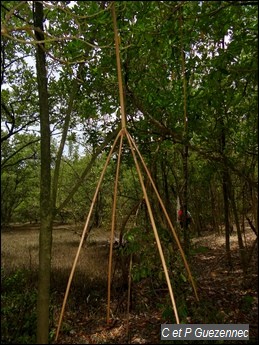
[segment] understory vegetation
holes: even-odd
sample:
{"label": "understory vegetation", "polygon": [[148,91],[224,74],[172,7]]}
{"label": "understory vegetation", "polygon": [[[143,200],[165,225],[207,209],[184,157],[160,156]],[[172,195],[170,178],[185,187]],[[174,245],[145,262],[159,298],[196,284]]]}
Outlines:
{"label": "understory vegetation", "polygon": [[[257,326],[258,178],[258,1],[1,1],[1,184],[2,290],[1,327],[2,343],[159,343],[161,323],[249,323],[251,342],[257,338]],[[73,275],[59,335],[56,330],[72,266],[76,269]]]}
{"label": "understory vegetation", "polygon": [[[141,235],[138,242],[139,246],[114,247],[112,288],[111,293],[111,324],[106,325],[107,301],[107,278],[110,230],[106,229],[93,229],[81,251],[66,307],[58,343],[125,343],[129,341],[133,343],[160,343],[160,324],[165,323],[175,323],[175,317],[157,249],[154,244],[152,252],[149,245],[141,246]],[[199,301],[196,300],[179,252],[173,250],[172,243],[166,242],[168,266],[172,277],[172,284],[181,323],[193,324],[248,323],[250,328],[250,343],[255,343],[258,335],[258,293],[257,249],[254,247],[249,268],[245,276],[241,274],[240,258],[235,234],[231,235],[233,265],[232,269],[225,263],[224,236],[206,231],[200,238],[193,238],[189,260],[190,265],[197,289]],[[2,236],[2,284],[1,307],[1,342],[8,344],[35,344],[37,281],[37,236],[39,227],[28,225],[12,227],[12,234],[4,232]],[[80,237],[72,224],[54,226],[53,239],[53,256],[51,282],[51,304],[49,342],[54,342],[64,296],[75,255],[79,245]],[[131,293],[129,309],[129,329],[127,335],[128,281],[129,257],[133,254]],[[251,252],[255,238],[252,232],[246,230],[247,250]],[[16,262],[11,258],[17,257]]]}

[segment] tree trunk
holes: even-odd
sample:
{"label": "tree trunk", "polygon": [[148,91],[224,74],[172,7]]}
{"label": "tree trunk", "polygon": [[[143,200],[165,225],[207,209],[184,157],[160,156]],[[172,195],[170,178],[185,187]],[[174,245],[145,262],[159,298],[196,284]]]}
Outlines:
{"label": "tree trunk", "polygon": [[251,197],[252,201],[252,208],[254,220],[256,232],[258,235],[258,192],[254,189],[256,188],[252,187],[252,193]]}
{"label": "tree trunk", "polygon": [[225,229],[225,241],[227,260],[229,266],[231,266],[232,265],[231,260],[230,239],[230,233],[229,214],[229,207],[228,192],[227,183],[226,172],[224,172],[223,175],[223,191],[224,205],[224,209]]}
{"label": "tree trunk", "polygon": [[[39,248],[39,261],[38,284],[37,315],[37,344],[48,344],[49,340],[49,313],[50,291],[51,258],[52,238],[52,230],[51,185],[51,171],[50,164],[51,160],[50,149],[50,137],[49,114],[49,110],[47,85],[46,59],[43,47],[45,45],[42,43],[36,45],[36,64],[39,99],[40,121],[41,143],[41,169],[40,192],[40,219],[41,223],[40,227]],[[42,30],[42,32],[35,31],[36,40],[44,40],[43,27],[43,3],[41,2],[34,1],[34,24],[36,29]]]}
{"label": "tree trunk", "polygon": [[[224,164],[223,167],[222,179],[223,189],[224,210],[225,230],[225,240],[227,261],[229,266],[231,267],[232,265],[231,255],[230,240],[230,232],[229,211],[229,187],[228,189],[229,176],[227,164]],[[221,152],[223,156],[224,154],[226,145],[226,141],[225,128],[224,121],[222,117],[219,118],[219,119],[221,127]]]}
{"label": "tree trunk", "polygon": [[181,60],[182,70],[183,92],[183,112],[184,122],[183,120],[184,127],[183,136],[185,144],[183,148],[183,154],[182,152],[183,160],[183,177],[184,181],[183,186],[184,184],[183,191],[183,215],[184,219],[183,223],[184,245],[186,255],[190,254],[189,253],[190,247],[190,237],[187,220],[188,202],[188,151],[189,145],[188,147],[189,142],[188,123],[187,100],[187,87],[188,83],[185,65],[185,61],[184,38],[184,33],[183,29],[184,27],[183,22],[184,24],[183,11],[178,19],[180,19],[181,41]]}
{"label": "tree trunk", "polygon": [[[224,209],[225,231],[226,251],[227,261],[229,266],[232,267],[231,255],[230,240],[230,233],[229,210],[230,212],[229,203],[230,193],[228,184],[229,180],[229,174],[226,156],[225,157],[226,145],[226,127],[224,121],[224,113],[220,113],[226,111],[226,109],[222,108],[221,104],[218,104],[219,114],[218,120],[219,128],[219,138],[220,152],[222,156],[223,160],[222,175],[222,185],[223,191]],[[221,81],[222,80],[218,80],[217,90],[222,90]],[[224,40],[222,40],[222,47],[224,50]],[[226,112],[225,114],[226,118],[227,116]]]}
{"label": "tree trunk", "polygon": [[213,220],[213,230],[217,232],[216,233],[220,235],[220,231],[218,219],[217,208],[215,199],[216,193],[214,193],[213,183],[210,182],[210,186],[211,204]]}
{"label": "tree trunk", "polygon": [[[52,195],[52,200],[53,204],[52,206],[53,210],[56,210],[56,203],[58,188],[58,184],[60,169],[62,156],[69,128],[70,120],[74,102],[75,99],[79,89],[79,84],[77,79],[76,77],[72,82],[72,84],[70,94],[70,98],[69,100],[65,118],[62,132],[62,136],[55,163],[55,168],[53,176]],[[81,65],[77,74],[77,78],[79,75],[83,65]]]}
{"label": "tree trunk", "polygon": [[119,129],[114,130],[114,131],[109,133],[106,137],[103,143],[99,145],[95,151],[93,153],[90,161],[80,176],[80,177],[72,189],[68,194],[68,195],[65,200],[61,203],[57,209],[53,210],[54,214],[55,215],[59,213],[62,209],[64,209],[82,184],[86,177],[90,172],[92,167],[100,154],[113,138],[115,138],[118,133]]}
{"label": "tree trunk", "polygon": [[200,211],[202,208],[200,204],[197,196],[196,195],[193,201],[193,202],[195,213],[195,218],[194,215],[192,211],[192,218],[195,219],[195,223],[193,223],[193,226],[198,237],[200,237],[202,232],[202,221],[200,213]]}
{"label": "tree trunk", "polygon": [[236,225],[238,239],[240,258],[241,264],[243,271],[243,272],[245,275],[247,271],[246,256],[245,247],[244,247],[241,229],[238,217],[238,213],[236,205],[234,191],[232,186],[232,182],[230,176],[228,176],[229,178],[228,184],[229,186],[229,192],[230,200],[232,208],[235,221]]}
{"label": "tree trunk", "polygon": [[170,195],[168,177],[168,166],[167,155],[167,151],[165,154],[165,158],[161,160],[161,171],[163,187],[164,195],[165,205],[167,205],[167,209],[170,215],[173,211],[173,207],[172,203],[173,197]]}
{"label": "tree trunk", "polygon": [[190,237],[187,220],[187,216],[188,206],[187,208],[188,202],[188,147],[187,144],[184,148],[183,161],[183,168],[184,180],[183,199],[183,213],[184,219],[183,226],[184,244],[185,252],[188,256],[189,252],[190,246]]}

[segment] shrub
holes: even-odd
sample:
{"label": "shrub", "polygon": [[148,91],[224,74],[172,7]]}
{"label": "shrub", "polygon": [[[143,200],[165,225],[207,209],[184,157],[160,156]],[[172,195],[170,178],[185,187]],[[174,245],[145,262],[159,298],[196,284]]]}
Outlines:
{"label": "shrub", "polygon": [[36,288],[31,286],[30,280],[27,272],[22,270],[18,270],[7,275],[4,274],[2,269],[2,282],[1,305],[1,342],[7,344],[35,344],[36,338],[36,313],[37,295]]}

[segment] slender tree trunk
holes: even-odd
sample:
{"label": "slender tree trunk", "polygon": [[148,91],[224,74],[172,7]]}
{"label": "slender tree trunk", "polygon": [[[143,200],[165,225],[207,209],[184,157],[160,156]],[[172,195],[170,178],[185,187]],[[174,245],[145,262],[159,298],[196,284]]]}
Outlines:
{"label": "slender tree trunk", "polygon": [[[223,192],[224,208],[225,230],[225,240],[227,261],[229,266],[231,267],[232,265],[231,255],[230,240],[230,225],[229,218],[230,220],[229,213],[230,209],[229,204],[229,185],[228,187],[229,179],[229,174],[227,164],[226,165],[224,161],[223,164],[223,169],[222,178]],[[224,121],[222,116],[219,117],[219,121],[221,128],[221,135],[220,139],[221,149],[222,156],[224,157],[226,145],[226,141],[225,126]]]}
{"label": "slender tree trunk", "polygon": [[[230,209],[229,204],[229,189],[228,185],[229,179],[229,175],[228,171],[227,164],[224,164],[223,167],[222,179],[223,191],[224,209],[225,229],[225,240],[227,261],[229,266],[231,267],[232,265],[231,255],[230,240],[230,232],[229,213]],[[225,154],[224,153],[226,145],[226,141],[225,128],[224,121],[222,117],[219,118],[219,119],[221,127],[221,152],[223,156]]]}
{"label": "slender tree trunk", "polygon": [[[202,236],[201,235],[202,229],[202,223],[200,213],[200,211],[202,208],[197,197],[198,196],[196,196],[193,203],[195,210],[195,221],[194,225],[195,231],[198,237]],[[193,214],[192,215],[193,217]]]}
{"label": "slender tree trunk", "polygon": [[243,242],[242,233],[239,221],[237,208],[236,205],[234,193],[230,176],[228,176],[229,178],[228,184],[230,193],[229,192],[230,200],[234,216],[236,227],[238,239],[239,249],[241,265],[243,270],[243,273],[246,274],[247,270],[246,255],[245,248]]}
{"label": "slender tree trunk", "polygon": [[188,202],[188,150],[189,144],[188,146],[189,140],[188,122],[187,103],[187,80],[185,66],[185,62],[184,39],[183,24],[184,22],[183,13],[181,13],[180,18],[181,42],[181,58],[182,70],[183,92],[183,107],[184,129],[183,136],[185,143],[183,150],[183,176],[184,180],[183,197],[183,213],[184,219],[183,223],[184,245],[185,251],[187,256],[189,254],[190,244],[190,237],[187,220]]}
{"label": "slender tree trunk", "polygon": [[213,220],[213,230],[217,232],[217,234],[220,234],[220,232],[218,220],[217,208],[215,199],[216,193],[214,193],[214,191],[212,183],[210,181],[210,186],[211,204]]}
{"label": "slender tree trunk", "polygon": [[[223,192],[224,208],[225,230],[225,240],[227,261],[229,266],[231,267],[232,265],[231,257],[230,238],[230,233],[229,212],[229,187],[228,189],[229,176],[228,169],[226,164],[224,164],[223,169],[222,178]],[[221,131],[221,150],[223,156],[224,154],[226,144],[225,125],[222,117],[220,117]]]}
{"label": "slender tree trunk", "polygon": [[[57,209],[56,208],[56,203],[58,187],[58,183],[60,170],[62,156],[65,145],[66,140],[70,122],[71,115],[73,107],[73,104],[77,94],[79,87],[77,78],[75,78],[72,82],[70,97],[64,122],[61,141],[60,144],[55,163],[55,168],[53,176],[52,194],[53,210]],[[80,72],[80,68],[78,74],[78,76]],[[82,68],[82,65],[79,67]]]}
{"label": "slender tree trunk", "polygon": [[251,194],[252,202],[252,208],[254,220],[256,232],[258,235],[258,192],[254,189],[256,188],[252,187],[252,196]]}
{"label": "slender tree trunk", "polygon": [[[51,181],[51,173],[50,162],[51,162],[50,147],[49,105],[48,102],[47,81],[46,61],[43,43],[36,45],[36,66],[39,97],[40,117],[41,147],[41,169],[40,192],[40,219],[41,223],[40,227],[39,248],[39,261],[38,284],[37,315],[37,344],[48,344],[49,338],[49,313],[50,291],[51,258],[52,238],[52,226]],[[34,1],[34,24],[36,29],[40,29],[42,32],[35,31],[36,40],[44,40],[43,27],[43,2]]]}
{"label": "slender tree trunk", "polygon": [[226,172],[224,172],[223,175],[223,193],[224,205],[224,209],[225,229],[225,243],[227,259],[228,265],[230,266],[232,265],[231,260],[230,238],[230,233],[229,214],[229,207],[228,192],[227,183]]}
{"label": "slender tree trunk", "polygon": [[97,148],[92,155],[90,162],[88,164],[80,176],[80,177],[66,198],[57,209],[54,210],[55,214],[58,214],[62,209],[66,207],[69,202],[82,184],[82,183],[90,172],[91,172],[91,169],[95,162],[96,162],[97,158],[104,149],[110,142],[113,138],[115,138],[118,133],[119,129],[116,130],[108,134],[103,143],[97,147]]}
{"label": "slender tree trunk", "polygon": [[187,144],[184,148],[183,161],[184,185],[183,194],[183,211],[184,219],[183,226],[184,242],[184,246],[186,254],[188,255],[190,247],[190,237],[187,220],[187,215],[188,207],[187,209],[188,201],[188,148]]}
{"label": "slender tree trunk", "polygon": [[161,160],[161,171],[163,187],[165,203],[168,207],[168,209],[171,214],[172,210],[171,204],[172,206],[171,199],[169,190],[168,177],[168,173],[167,162],[166,158],[167,154],[166,152],[165,155],[164,159]]}
{"label": "slender tree trunk", "polygon": [[[226,142],[226,129],[224,121],[224,108],[220,102],[218,105],[219,116],[218,120],[220,133],[219,137],[220,151],[223,158],[222,182],[223,193],[224,207],[225,231],[225,240],[227,261],[229,266],[232,266],[231,256],[230,239],[230,227],[229,218],[230,220],[229,213],[230,210],[229,205],[229,197],[230,197],[228,185],[229,179],[229,175],[228,166],[225,158]],[[217,88],[218,92],[222,92],[221,80],[217,80]],[[222,45],[222,49],[224,49],[224,38],[221,43]],[[223,94],[221,99],[224,99]],[[224,104],[224,100],[222,103]]]}

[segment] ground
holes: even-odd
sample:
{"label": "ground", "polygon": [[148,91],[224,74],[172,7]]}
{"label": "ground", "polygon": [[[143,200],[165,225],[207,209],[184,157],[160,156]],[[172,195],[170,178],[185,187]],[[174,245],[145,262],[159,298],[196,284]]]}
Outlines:
{"label": "ground", "polygon": [[[151,286],[148,278],[134,285],[134,307],[127,315],[127,291],[116,285],[112,288],[110,322],[106,321],[107,305],[106,291],[110,232],[102,229],[93,229],[86,242],[82,246],[76,268],[61,324],[61,329],[56,343],[65,344],[131,343],[136,344],[143,343],[156,344],[161,343],[160,336],[160,326],[164,323],[170,323],[170,312],[166,313],[165,308],[161,308],[165,303],[168,293],[164,285],[160,290]],[[245,244],[252,254],[245,278],[241,270],[236,233],[231,236],[232,269],[226,263],[224,236],[207,233],[200,237],[192,240],[191,270],[195,280],[200,302],[196,301],[192,290],[187,298],[185,323],[218,323],[249,324],[250,334],[251,339],[258,339],[258,299],[257,246],[252,247],[255,242],[255,235],[248,229],[244,237]],[[53,266],[52,290],[58,293],[55,307],[53,311],[54,324],[52,329],[53,337],[55,336],[68,279],[81,240],[79,228],[64,224],[55,226],[53,233]],[[14,269],[18,267],[26,267],[33,271],[37,269],[38,261],[38,243],[39,229],[38,225],[28,225],[24,226],[13,226],[7,231],[2,232],[2,269]],[[177,303],[180,298],[176,294],[175,298]],[[115,269],[117,263],[114,258]]]}

